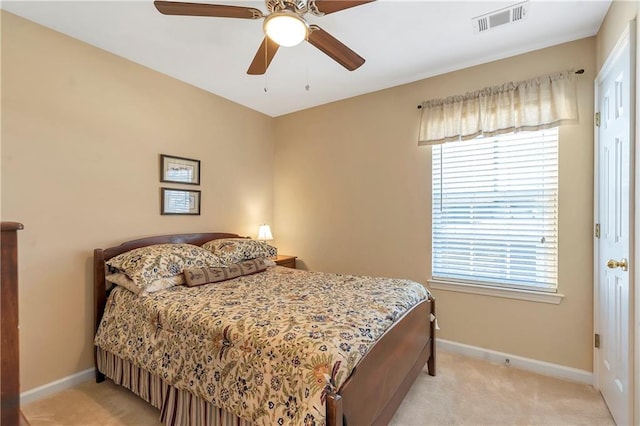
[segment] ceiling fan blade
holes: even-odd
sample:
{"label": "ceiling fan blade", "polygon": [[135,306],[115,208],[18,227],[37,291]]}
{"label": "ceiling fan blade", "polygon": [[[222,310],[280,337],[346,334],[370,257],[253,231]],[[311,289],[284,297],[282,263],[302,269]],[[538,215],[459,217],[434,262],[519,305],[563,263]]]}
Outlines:
{"label": "ceiling fan blade", "polygon": [[316,25],[310,25],[310,32],[308,36],[308,42],[323,52],[350,71],[352,71],[360,67],[366,61],[356,53],[331,35]]}
{"label": "ceiling fan blade", "polygon": [[328,14],[372,2],[376,0],[315,0],[315,5],[318,10],[319,11],[325,14]]}
{"label": "ceiling fan blade", "polygon": [[168,15],[202,16],[213,17],[240,18],[247,19],[258,19],[263,17],[262,13],[259,9],[246,7],[236,6],[181,2],[163,1],[155,1],[154,4],[158,11],[163,14]]}
{"label": "ceiling fan blade", "polygon": [[268,67],[276,53],[279,47],[279,45],[271,40],[269,37],[265,37],[252,62],[249,67],[247,74],[252,75],[260,75],[265,73]]}

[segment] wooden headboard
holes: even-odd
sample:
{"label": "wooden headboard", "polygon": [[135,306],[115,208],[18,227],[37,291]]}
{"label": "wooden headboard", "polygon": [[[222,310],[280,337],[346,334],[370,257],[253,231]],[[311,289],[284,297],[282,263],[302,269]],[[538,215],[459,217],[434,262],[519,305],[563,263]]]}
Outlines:
{"label": "wooden headboard", "polygon": [[[191,233],[148,237],[124,242],[120,245],[104,249],[94,249],[94,335],[97,331],[105,308],[107,296],[107,290],[105,278],[105,261],[106,261],[120,254],[134,249],[156,244],[173,243],[187,243],[199,246],[211,240],[226,238],[241,238],[239,235],[231,233]],[[100,382],[104,380],[104,376],[98,371],[96,363],[96,381]],[[94,363],[96,354],[94,349]]]}

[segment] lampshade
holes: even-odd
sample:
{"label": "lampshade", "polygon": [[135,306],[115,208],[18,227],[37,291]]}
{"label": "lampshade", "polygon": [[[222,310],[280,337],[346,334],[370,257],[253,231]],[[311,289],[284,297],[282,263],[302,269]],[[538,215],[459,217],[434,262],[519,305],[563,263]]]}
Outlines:
{"label": "lampshade", "polygon": [[274,239],[270,229],[270,225],[264,224],[259,226],[258,235],[258,239],[261,240],[272,240]]}
{"label": "lampshade", "polygon": [[269,38],[280,46],[291,47],[299,44],[306,38],[308,29],[306,22],[299,16],[293,12],[286,10],[273,13],[266,18],[263,25],[264,32]]}

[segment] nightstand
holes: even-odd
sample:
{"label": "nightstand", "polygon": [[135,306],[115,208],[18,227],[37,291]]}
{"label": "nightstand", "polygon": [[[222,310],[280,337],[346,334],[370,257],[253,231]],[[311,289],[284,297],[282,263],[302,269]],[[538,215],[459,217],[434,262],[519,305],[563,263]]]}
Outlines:
{"label": "nightstand", "polygon": [[277,265],[286,267],[294,269],[296,269],[296,260],[297,256],[281,255],[277,255],[275,261]]}

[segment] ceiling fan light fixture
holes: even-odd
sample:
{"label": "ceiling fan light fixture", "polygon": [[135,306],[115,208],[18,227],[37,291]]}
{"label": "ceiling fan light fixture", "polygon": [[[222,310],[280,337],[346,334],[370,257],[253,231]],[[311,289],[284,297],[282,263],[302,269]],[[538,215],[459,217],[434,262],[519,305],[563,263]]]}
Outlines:
{"label": "ceiling fan light fixture", "polygon": [[287,10],[282,11],[273,13],[265,19],[263,27],[265,34],[274,42],[283,47],[291,47],[299,44],[307,38],[308,26],[304,20],[297,14]]}

